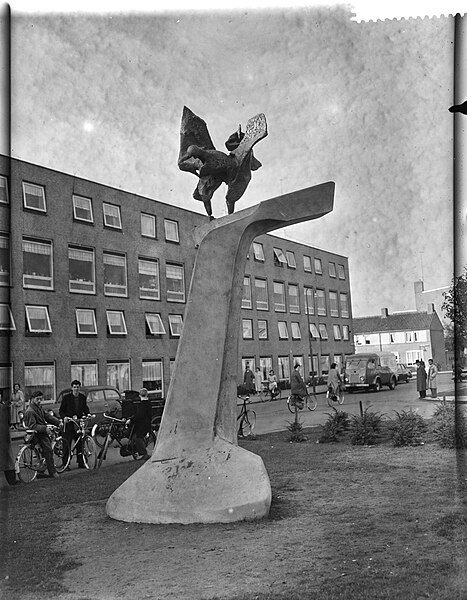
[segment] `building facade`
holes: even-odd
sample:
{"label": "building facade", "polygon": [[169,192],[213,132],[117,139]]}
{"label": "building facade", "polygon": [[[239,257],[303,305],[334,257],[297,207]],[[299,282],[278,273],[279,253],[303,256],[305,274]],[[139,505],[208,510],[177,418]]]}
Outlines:
{"label": "building facade", "polygon": [[[35,389],[43,389],[46,399],[52,400],[76,377],[85,385],[114,385],[121,390],[145,387],[165,398],[183,325],[184,312],[196,251],[192,236],[193,229],[207,222],[206,216],[134,194],[26,162],[0,156],[0,389],[9,390],[17,380],[28,397]],[[325,374],[332,360],[340,362],[353,351],[350,329],[352,312],[347,258],[270,235],[257,237],[250,250],[245,271],[242,324],[238,370],[240,384],[246,362],[262,367],[264,375],[271,367],[286,381],[294,362],[302,362],[305,372],[312,371],[310,354],[315,372]]]}

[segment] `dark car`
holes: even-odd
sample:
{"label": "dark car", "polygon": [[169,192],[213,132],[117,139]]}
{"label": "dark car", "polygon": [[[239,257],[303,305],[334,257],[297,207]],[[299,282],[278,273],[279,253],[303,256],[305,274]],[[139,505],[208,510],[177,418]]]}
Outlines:
{"label": "dark car", "polygon": [[403,382],[408,383],[412,377],[412,372],[407,368],[405,364],[399,363],[397,365],[397,379],[398,383]]}
{"label": "dark car", "polygon": [[[91,413],[97,416],[90,422],[90,426],[100,421],[104,412],[111,413],[118,417],[121,417],[121,410],[123,397],[117,388],[110,386],[82,386],[80,392],[85,395],[87,404]],[[58,416],[61,403],[63,396],[72,392],[71,387],[60,391],[56,402],[52,404],[44,404],[43,407],[46,410],[51,410]]]}

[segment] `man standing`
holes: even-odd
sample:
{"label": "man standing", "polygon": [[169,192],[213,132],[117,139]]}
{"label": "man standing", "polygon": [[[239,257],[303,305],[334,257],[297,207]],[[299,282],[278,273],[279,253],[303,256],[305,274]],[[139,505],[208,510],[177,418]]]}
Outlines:
{"label": "man standing", "polygon": [[250,368],[249,363],[246,363],[246,367],[245,369],[243,381],[247,392],[248,394],[252,394],[255,393],[254,376],[254,375]]}
{"label": "man standing", "polygon": [[437,378],[438,370],[432,359],[429,359],[429,367],[427,377],[427,384],[430,389],[432,398],[437,398]]}
{"label": "man standing", "polygon": [[[71,384],[72,391],[63,397],[59,411],[60,418],[68,417],[76,420],[87,416],[90,412],[86,402],[86,398],[80,391],[81,383],[77,380],[73,380]],[[67,421],[64,432],[64,437],[68,443],[66,449],[69,453],[73,440],[77,438],[77,429],[74,423]],[[77,460],[79,468],[85,468],[82,452],[82,441],[80,440],[77,446]],[[64,462],[68,457],[64,456]]]}
{"label": "man standing", "polygon": [[53,453],[51,442],[48,433],[48,428],[47,423],[53,424],[59,426],[60,420],[46,413],[41,406],[43,394],[40,390],[33,393],[29,406],[24,415],[24,422],[27,428],[35,431],[36,438],[42,449],[50,477],[57,478],[59,477],[54,466]]}

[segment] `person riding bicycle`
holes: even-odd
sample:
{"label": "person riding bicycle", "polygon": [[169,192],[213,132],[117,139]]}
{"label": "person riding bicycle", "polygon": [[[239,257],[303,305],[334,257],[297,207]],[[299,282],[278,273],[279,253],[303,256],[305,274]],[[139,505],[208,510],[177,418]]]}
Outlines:
{"label": "person riding bicycle", "polygon": [[337,369],[337,364],[332,362],[328,375],[327,384],[332,400],[337,400],[337,397],[341,389],[342,383],[342,378],[340,374]]}
{"label": "person riding bicycle", "polygon": [[[89,415],[90,413],[84,394],[80,393],[81,382],[74,379],[71,383],[72,392],[64,395],[60,407],[59,412],[60,418],[68,417],[77,420]],[[73,422],[67,422],[64,431],[63,437],[68,442],[66,446],[67,450],[71,449],[73,440],[78,437],[77,428]],[[77,446],[77,456],[78,468],[85,468],[83,457],[83,451],[82,440],[79,440]],[[68,457],[64,455],[64,462]]]}
{"label": "person riding bicycle", "polygon": [[304,381],[300,373],[300,364],[295,364],[291,377],[291,386],[292,404],[296,405],[298,409],[302,409],[304,405],[303,402],[303,397],[307,395],[307,389]]}
{"label": "person riding bicycle", "polygon": [[41,405],[43,399],[43,395],[42,391],[35,391],[31,399],[29,406],[24,415],[24,423],[27,429],[34,430],[36,439],[42,450],[50,477],[57,478],[59,477],[54,465],[53,452],[50,438],[48,434],[49,430],[48,423],[58,426],[61,424],[59,419],[45,412]]}

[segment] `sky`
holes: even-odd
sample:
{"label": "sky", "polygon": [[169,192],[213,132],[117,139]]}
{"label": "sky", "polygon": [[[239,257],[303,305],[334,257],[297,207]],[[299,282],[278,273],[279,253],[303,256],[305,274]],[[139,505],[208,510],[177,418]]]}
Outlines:
{"label": "sky", "polygon": [[[231,10],[187,10],[172,2],[169,9],[147,12],[135,2],[128,8],[95,10],[101,3],[73,12],[56,12],[41,2],[42,12],[26,10],[25,3],[13,2],[11,38],[11,154],[15,157],[202,213],[205,207],[191,197],[198,179],[177,169],[180,121],[184,104],[205,120],[216,148],[223,149],[228,136],[258,112],[266,114],[269,135],[255,146],[255,154],[263,165],[236,206],[237,211],[278,195],[332,180],[336,183],[334,210],[324,218],[275,232],[281,236],[348,256],[354,317],[378,314],[383,306],[392,311],[415,310],[413,282],[423,276],[426,290],[450,284],[453,273],[453,115],[446,110],[453,104],[454,21],[445,2],[438,12],[426,6],[420,13],[445,17],[395,19],[397,12],[379,15],[386,20],[358,21],[354,5],[253,7]],[[214,216],[226,215],[225,185],[213,197]]]}

